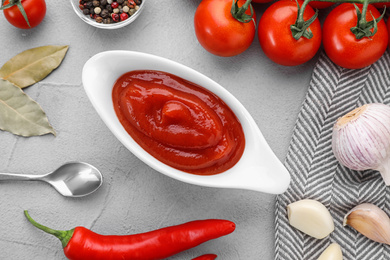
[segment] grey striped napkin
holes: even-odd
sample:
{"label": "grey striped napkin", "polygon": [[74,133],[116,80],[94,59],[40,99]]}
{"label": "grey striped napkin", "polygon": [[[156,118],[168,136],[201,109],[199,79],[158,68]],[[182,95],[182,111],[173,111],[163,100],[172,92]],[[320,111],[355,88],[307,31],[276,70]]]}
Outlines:
{"label": "grey striped napkin", "polygon": [[[390,105],[390,56],[387,50],[385,55],[373,65],[359,70],[350,70],[339,67],[334,64],[322,53],[314,69],[308,92],[297,120],[286,159],[285,164],[292,177],[291,185],[285,193],[277,197],[276,204],[275,239],[275,260],[316,260],[325,248],[332,242],[338,243],[342,248],[344,260],[373,260],[390,259],[390,247],[369,240],[349,227],[343,227],[342,223],[344,216],[352,207],[363,202],[373,203],[382,208],[390,215],[390,190],[385,186],[379,173],[374,171],[355,172],[340,165],[334,157],[331,147],[332,128],[337,119],[353,109],[364,104],[378,102]],[[315,199],[323,203],[330,211],[335,223],[335,231],[328,237],[322,240],[312,238],[291,227],[288,223],[286,207],[289,203],[305,198]]]}

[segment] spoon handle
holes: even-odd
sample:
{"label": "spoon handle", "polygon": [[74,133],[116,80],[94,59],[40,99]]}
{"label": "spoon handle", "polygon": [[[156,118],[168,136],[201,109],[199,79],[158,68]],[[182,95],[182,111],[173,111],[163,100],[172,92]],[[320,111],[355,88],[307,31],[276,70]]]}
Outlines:
{"label": "spoon handle", "polygon": [[0,173],[0,181],[10,180],[17,181],[21,181],[38,180],[39,180],[43,177],[40,175],[33,175],[23,174],[5,173]]}

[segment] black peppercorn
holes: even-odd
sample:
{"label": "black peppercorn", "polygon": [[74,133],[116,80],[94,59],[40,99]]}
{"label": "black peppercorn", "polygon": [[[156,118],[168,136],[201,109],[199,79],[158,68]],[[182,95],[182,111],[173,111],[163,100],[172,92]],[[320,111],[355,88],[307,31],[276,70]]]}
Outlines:
{"label": "black peppercorn", "polygon": [[[84,15],[88,15],[98,23],[108,24],[120,22],[126,19],[133,14],[138,10],[142,0],[78,0],[80,4],[79,7],[83,11]],[[108,4],[112,2],[114,4]],[[115,8],[112,7],[115,5]]]}
{"label": "black peppercorn", "polygon": [[107,19],[103,19],[103,23],[106,24],[111,24],[112,23],[112,19],[110,18],[105,18]]}
{"label": "black peppercorn", "polygon": [[107,9],[103,9],[100,14],[102,16],[100,17],[106,18],[110,17],[110,13],[109,12]]}

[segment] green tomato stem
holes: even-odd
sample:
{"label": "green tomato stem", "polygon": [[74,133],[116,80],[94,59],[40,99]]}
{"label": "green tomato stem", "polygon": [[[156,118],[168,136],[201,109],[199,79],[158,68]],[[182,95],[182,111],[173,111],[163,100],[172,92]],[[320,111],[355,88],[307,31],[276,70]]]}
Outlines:
{"label": "green tomato stem", "polygon": [[[251,0],[246,0],[246,2],[240,7],[238,7],[238,0],[232,0],[232,2],[231,13],[234,18],[240,22],[247,23],[251,21],[254,13],[253,9],[251,5]],[[252,14],[248,15],[245,13],[248,9],[249,7],[251,11],[251,13]]]}
{"label": "green tomato stem", "polygon": [[2,0],[2,7],[1,5],[0,10],[3,10],[11,7],[16,5],[24,18],[28,26],[31,28],[31,26],[28,19],[27,15],[21,2],[21,0],[9,0],[9,4],[5,5],[4,6],[4,2],[6,1]]}
{"label": "green tomato stem", "polygon": [[[316,19],[317,13],[311,18],[307,21],[304,20],[303,15],[306,7],[310,1],[326,2],[339,3],[358,3],[364,5],[360,14],[357,6],[356,8],[357,10],[358,22],[356,27],[351,28],[351,31],[356,35],[356,39],[360,39],[364,37],[371,37],[376,33],[377,29],[377,23],[383,18],[385,11],[383,13],[380,17],[376,19],[373,16],[373,21],[367,22],[366,17],[367,10],[368,8],[368,4],[386,2],[390,2],[390,0],[305,0],[300,8],[297,2],[298,12],[296,22],[294,25],[291,25],[291,29],[293,36],[296,40],[303,36],[309,39],[313,36],[309,28],[310,23]],[[374,28],[373,32],[369,31]]]}

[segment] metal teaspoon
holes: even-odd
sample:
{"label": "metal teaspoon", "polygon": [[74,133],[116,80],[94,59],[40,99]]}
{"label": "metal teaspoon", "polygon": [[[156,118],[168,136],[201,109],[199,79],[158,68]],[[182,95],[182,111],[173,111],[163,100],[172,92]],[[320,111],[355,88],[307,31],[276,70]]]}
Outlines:
{"label": "metal teaspoon", "polygon": [[10,173],[0,173],[0,181],[6,180],[9,181],[43,181],[51,184],[61,195],[69,197],[81,197],[90,194],[98,189],[102,184],[103,180],[101,172],[90,164],[82,162],[70,162],[61,166],[54,171],[47,174],[41,175],[16,174]]}

